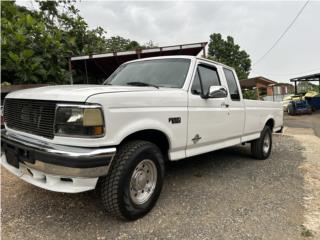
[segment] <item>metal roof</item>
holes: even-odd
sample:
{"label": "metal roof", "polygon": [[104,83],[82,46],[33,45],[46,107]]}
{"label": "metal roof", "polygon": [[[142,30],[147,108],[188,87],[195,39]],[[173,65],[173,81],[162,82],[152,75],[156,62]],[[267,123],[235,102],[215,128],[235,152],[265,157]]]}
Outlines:
{"label": "metal roof", "polygon": [[312,74],[304,76],[298,77],[291,79],[290,78],[290,82],[303,81],[320,81],[320,73],[315,73],[317,74]]}
{"label": "metal roof", "polygon": [[207,44],[207,42],[199,42],[201,43],[182,44],[180,45],[166,46],[154,48],[144,49],[137,49],[132,51],[110,52],[112,53],[97,54],[81,56],[77,56],[71,57],[71,61],[75,61],[89,59],[109,58],[133,55],[136,55],[136,58],[152,57],[148,55],[156,56],[177,55],[191,55],[195,56],[199,54]]}
{"label": "metal roof", "polygon": [[248,88],[256,87],[256,84],[259,83],[263,84],[263,85],[267,86],[271,84],[275,84],[278,83],[274,81],[261,76],[257,76],[257,77],[250,78],[248,79],[240,80],[240,83],[241,87]]}
{"label": "metal roof", "polygon": [[319,91],[320,94],[320,73],[315,73],[317,74],[312,74],[304,76],[294,78],[290,79],[290,82],[294,82],[295,86],[295,94],[299,93],[298,92],[297,82],[310,81],[318,81],[319,83],[319,87],[318,85]]}

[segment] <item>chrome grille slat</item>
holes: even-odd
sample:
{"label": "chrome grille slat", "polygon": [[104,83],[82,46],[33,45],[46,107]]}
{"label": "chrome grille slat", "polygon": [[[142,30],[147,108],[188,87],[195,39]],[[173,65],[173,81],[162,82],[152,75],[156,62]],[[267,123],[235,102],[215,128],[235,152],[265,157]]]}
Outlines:
{"label": "chrome grille slat", "polygon": [[4,119],[8,127],[17,130],[33,134],[52,139],[54,136],[54,128],[55,110],[57,102],[55,101],[36,100],[22,99],[5,99],[4,106]]}

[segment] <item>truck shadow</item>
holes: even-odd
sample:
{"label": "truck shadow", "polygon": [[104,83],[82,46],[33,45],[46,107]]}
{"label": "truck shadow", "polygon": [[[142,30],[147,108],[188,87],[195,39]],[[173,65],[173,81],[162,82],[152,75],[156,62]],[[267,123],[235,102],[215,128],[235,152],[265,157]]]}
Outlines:
{"label": "truck shadow", "polygon": [[226,170],[231,167],[237,165],[245,165],[250,162],[255,160],[250,156],[250,148],[247,146],[239,146],[241,145],[227,148],[203,154],[193,157],[186,158],[178,161],[167,162],[167,166],[166,170],[168,175],[176,174],[181,171],[183,172],[187,171],[188,172],[190,171],[198,176],[202,170],[206,172],[208,170],[215,172],[219,172],[222,170]]}

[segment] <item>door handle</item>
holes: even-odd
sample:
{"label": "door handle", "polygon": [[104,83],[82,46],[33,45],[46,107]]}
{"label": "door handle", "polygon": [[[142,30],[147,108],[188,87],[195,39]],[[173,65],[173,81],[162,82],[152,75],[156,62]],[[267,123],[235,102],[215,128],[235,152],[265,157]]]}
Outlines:
{"label": "door handle", "polygon": [[221,107],[225,107],[228,108],[229,106],[229,104],[223,102],[222,104],[221,102]]}

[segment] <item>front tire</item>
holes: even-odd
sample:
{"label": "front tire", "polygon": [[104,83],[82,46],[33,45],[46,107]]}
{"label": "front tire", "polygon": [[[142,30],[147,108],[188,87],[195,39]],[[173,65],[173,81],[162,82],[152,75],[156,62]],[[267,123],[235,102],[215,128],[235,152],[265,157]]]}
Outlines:
{"label": "front tire", "polygon": [[253,157],[259,160],[264,160],[268,158],[270,156],[272,147],[272,133],[271,129],[267,126],[265,126],[261,133],[260,138],[257,139],[251,142],[251,153]]}
{"label": "front tire", "polygon": [[137,219],[145,215],[152,209],[160,194],[163,183],[165,169],[163,156],[159,148],[151,142],[137,140],[128,142],[119,147],[119,149],[113,161],[107,176],[101,178],[101,193],[102,203],[108,212],[117,217],[133,220]]}

